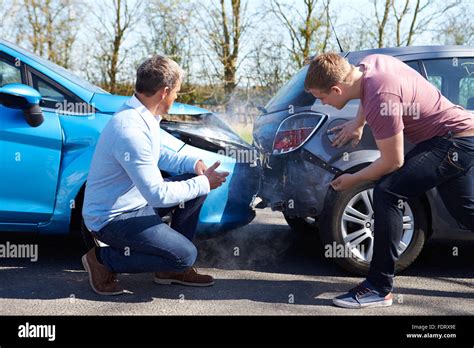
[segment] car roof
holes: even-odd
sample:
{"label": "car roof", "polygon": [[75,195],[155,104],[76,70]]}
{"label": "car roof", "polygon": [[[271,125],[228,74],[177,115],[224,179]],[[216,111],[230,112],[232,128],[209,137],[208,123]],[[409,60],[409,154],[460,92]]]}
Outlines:
{"label": "car roof", "polygon": [[421,59],[434,58],[451,57],[474,56],[474,46],[448,45],[426,45],[424,46],[412,46],[398,47],[382,48],[354,51],[344,52],[343,55],[352,63],[356,63],[368,55],[377,54],[383,54],[406,59]]}

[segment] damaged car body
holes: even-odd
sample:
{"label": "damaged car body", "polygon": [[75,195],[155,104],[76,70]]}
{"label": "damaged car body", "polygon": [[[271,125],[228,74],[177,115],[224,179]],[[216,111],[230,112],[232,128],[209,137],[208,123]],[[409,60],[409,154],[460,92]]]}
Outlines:
{"label": "damaged car body", "polygon": [[[366,125],[361,142],[354,148],[349,144],[341,148],[336,148],[331,145],[334,135],[328,130],[356,117],[359,100],[352,100],[341,110],[325,105],[303,89],[308,66],[304,66],[268,103],[263,113],[257,118],[254,128],[254,145],[259,149],[263,170],[263,177],[259,195],[262,200],[258,207],[267,207],[282,212],[289,225],[295,230],[305,235],[318,234],[324,245],[341,245],[350,250],[351,257],[335,258],[336,262],[349,272],[363,274],[367,273],[373,250],[373,224],[372,191],[374,184],[368,183],[346,192],[336,192],[329,185],[334,178],[345,172],[354,173],[375,161],[380,155],[370,130]],[[368,54],[385,54],[394,56],[416,70],[437,87],[447,98],[469,110],[474,109],[474,77],[468,68],[474,64],[474,48],[462,46],[422,46],[418,47],[390,48],[341,53],[351,64],[356,65]],[[418,199],[408,201],[404,206],[402,239],[398,248],[400,256],[396,271],[407,268],[417,257],[428,237],[469,238],[473,237],[447,211],[436,190],[432,189]],[[404,151],[408,151],[414,146],[406,142]]]}
{"label": "damaged car body", "polygon": [[[113,115],[129,97],[112,95],[74,75],[69,71],[4,40],[0,41],[0,134],[2,179],[0,183],[0,230],[34,232],[59,235],[80,230],[82,217],[81,211],[85,185],[96,143],[102,130]],[[197,155],[209,165],[218,160],[222,163],[220,169],[230,173],[225,184],[217,190],[210,192],[201,210],[197,233],[202,236],[209,236],[248,224],[256,216],[251,204],[257,191],[259,173],[255,163],[242,163],[227,154],[243,149],[252,150],[252,146],[244,141],[217,116],[207,110],[176,102],[161,123],[162,145],[179,153]],[[164,177],[180,173],[163,173]]]}

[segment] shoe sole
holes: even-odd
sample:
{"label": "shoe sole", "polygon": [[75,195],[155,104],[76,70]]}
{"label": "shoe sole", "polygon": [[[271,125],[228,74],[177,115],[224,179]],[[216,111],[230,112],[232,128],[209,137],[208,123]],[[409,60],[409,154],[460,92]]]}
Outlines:
{"label": "shoe sole", "polygon": [[154,278],[154,283],[161,285],[169,285],[176,284],[188,286],[199,287],[206,287],[214,285],[214,282],[208,283],[191,283],[177,280],[165,279],[158,278]]}
{"label": "shoe sole", "polygon": [[104,295],[109,296],[124,294],[124,291],[112,292],[102,292],[97,290],[93,284],[92,277],[89,265],[87,259],[86,255],[83,255],[82,259],[82,263],[84,268],[88,274],[89,280],[90,285],[94,292],[95,292],[100,295]]}
{"label": "shoe sole", "polygon": [[392,299],[379,302],[360,304],[351,303],[343,301],[337,299],[333,299],[333,304],[336,306],[344,308],[353,309],[373,308],[380,307],[388,307],[392,305],[393,301]]}

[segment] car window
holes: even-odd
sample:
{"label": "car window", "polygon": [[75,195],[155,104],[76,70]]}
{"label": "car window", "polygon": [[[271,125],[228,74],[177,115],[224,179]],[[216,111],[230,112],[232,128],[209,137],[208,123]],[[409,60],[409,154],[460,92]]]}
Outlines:
{"label": "car window", "polygon": [[33,86],[42,96],[41,106],[49,108],[57,109],[61,107],[64,107],[65,103],[73,102],[67,95],[58,88],[41,77],[35,74],[32,74]]}
{"label": "car window", "polygon": [[405,61],[405,65],[406,64],[412,68],[413,69],[420,73],[420,70],[418,61]]}
{"label": "car window", "polygon": [[434,85],[437,89],[441,91],[442,85],[442,77],[440,76],[431,75],[429,76],[428,77],[428,81]]}
{"label": "car window", "polygon": [[62,67],[54,63],[31,52],[11,43],[7,42],[1,42],[6,46],[32,59],[51,70],[78,85],[83,88],[90,90],[96,93],[103,93],[110,94],[99,87],[94,85],[90,83],[84,79],[76,75],[69,70]]}
{"label": "car window", "polygon": [[460,88],[459,99],[459,104],[463,106],[467,109],[470,110],[474,110],[474,75],[470,75],[472,76],[466,77],[461,79],[459,84]]}
{"label": "car window", "polygon": [[7,84],[14,83],[22,83],[21,74],[20,68],[15,66],[14,65],[3,60],[0,60],[0,86],[3,86]]}
{"label": "car window", "polygon": [[472,110],[474,109],[474,58],[451,58],[447,59],[439,59],[425,60],[423,61],[427,74],[428,80],[441,91],[442,94],[447,97],[450,101],[467,109]]}
{"label": "car window", "polygon": [[273,111],[282,110],[287,108],[291,106],[295,107],[312,105],[314,103],[315,99],[311,93],[307,93],[304,89],[304,83],[308,67],[309,66],[305,66],[285,85],[281,88],[275,96],[269,101],[265,107],[266,111]]}

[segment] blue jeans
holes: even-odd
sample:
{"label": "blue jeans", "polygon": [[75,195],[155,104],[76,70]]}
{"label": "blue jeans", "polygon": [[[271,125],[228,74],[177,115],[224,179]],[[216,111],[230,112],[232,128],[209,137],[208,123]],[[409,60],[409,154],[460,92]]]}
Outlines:
{"label": "blue jeans", "polygon": [[[119,273],[170,272],[182,272],[192,267],[197,257],[197,250],[192,241],[194,237],[200,211],[206,196],[202,196],[184,203],[184,208],[178,206],[167,208],[154,208],[148,205],[140,209],[119,215],[99,231],[94,233],[97,239],[109,245],[100,249],[100,255],[103,263],[111,272]],[[161,218],[173,209],[171,227],[163,222]],[[179,181],[191,178],[195,175],[181,175],[165,179],[169,181]]]}
{"label": "blue jeans", "polygon": [[397,249],[401,239],[403,228],[403,211],[399,207],[399,201],[418,197],[430,189],[436,187],[450,214],[471,231],[474,231],[474,137],[453,138],[449,136],[444,137],[435,137],[416,145],[406,156],[404,165],[400,169],[381,178],[376,184],[373,197],[375,223],[374,228],[374,251],[367,280],[377,288],[384,292],[392,292],[395,264],[399,257]]}

